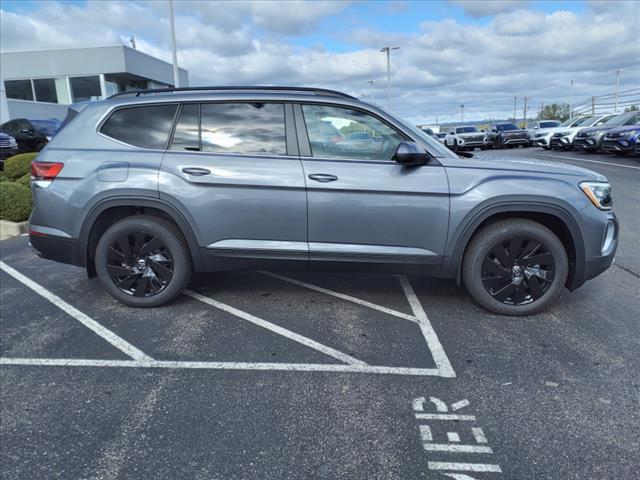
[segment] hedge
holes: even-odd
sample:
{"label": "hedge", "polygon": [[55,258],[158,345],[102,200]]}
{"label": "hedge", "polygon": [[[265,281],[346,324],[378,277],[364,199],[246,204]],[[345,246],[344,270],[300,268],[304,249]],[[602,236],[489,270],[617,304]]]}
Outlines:
{"label": "hedge", "polygon": [[0,185],[0,219],[18,222],[27,220],[30,214],[32,207],[31,190],[25,186],[16,183],[2,182]]}
{"label": "hedge", "polygon": [[31,173],[29,172],[15,181],[15,183],[26,186],[26,187],[30,188],[31,184]]}
{"label": "hedge", "polygon": [[30,172],[31,168],[30,165],[32,160],[38,155],[36,151],[31,153],[26,153],[13,156],[5,160],[4,165],[4,175],[12,181],[18,180],[21,177]]}

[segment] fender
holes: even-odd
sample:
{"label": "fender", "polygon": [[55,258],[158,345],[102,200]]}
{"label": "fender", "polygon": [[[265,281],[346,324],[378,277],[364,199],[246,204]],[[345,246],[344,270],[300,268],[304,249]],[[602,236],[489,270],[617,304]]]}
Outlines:
{"label": "fender", "polygon": [[83,266],[87,266],[88,262],[88,241],[91,230],[95,222],[99,215],[109,208],[130,206],[137,207],[148,207],[163,211],[166,214],[173,220],[180,229],[184,236],[189,248],[195,271],[202,271],[203,265],[196,237],[190,225],[184,216],[174,206],[167,202],[159,199],[139,196],[120,196],[118,197],[97,202],[89,211],[83,222],[80,232],[79,239],[79,249],[80,259]]}
{"label": "fender", "polygon": [[461,281],[461,273],[462,259],[465,249],[473,234],[481,224],[491,216],[503,213],[514,212],[525,212],[549,214],[559,218],[567,226],[575,247],[575,261],[574,274],[568,286],[570,290],[574,290],[585,282],[585,248],[582,233],[574,217],[567,209],[551,201],[534,201],[523,199],[497,200],[494,199],[477,206],[465,216],[453,235],[454,240],[453,247],[445,257],[441,276],[457,279],[459,285]]}

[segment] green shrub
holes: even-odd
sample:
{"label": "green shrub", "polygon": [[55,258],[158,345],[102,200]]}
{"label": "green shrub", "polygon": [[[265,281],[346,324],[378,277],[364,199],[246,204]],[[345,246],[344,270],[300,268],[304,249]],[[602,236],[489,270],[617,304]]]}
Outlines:
{"label": "green shrub", "polygon": [[10,181],[10,179],[6,177],[2,171],[0,171],[0,182],[6,182]]}
{"label": "green shrub", "polygon": [[4,173],[12,182],[30,172],[30,165],[37,155],[36,151],[31,153],[26,153],[13,156],[5,160],[4,165]]}
{"label": "green shrub", "polygon": [[16,180],[15,183],[26,186],[26,187],[30,188],[31,184],[31,173],[28,173]]}
{"label": "green shrub", "polygon": [[31,189],[17,183],[3,182],[0,185],[0,219],[18,222],[27,220],[30,214],[32,207]]}

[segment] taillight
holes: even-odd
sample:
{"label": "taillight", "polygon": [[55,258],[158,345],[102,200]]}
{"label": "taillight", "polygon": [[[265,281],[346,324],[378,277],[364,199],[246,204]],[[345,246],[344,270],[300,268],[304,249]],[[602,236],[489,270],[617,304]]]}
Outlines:
{"label": "taillight", "polygon": [[57,162],[49,162],[31,161],[31,174],[34,180],[53,180],[59,174],[65,164]]}

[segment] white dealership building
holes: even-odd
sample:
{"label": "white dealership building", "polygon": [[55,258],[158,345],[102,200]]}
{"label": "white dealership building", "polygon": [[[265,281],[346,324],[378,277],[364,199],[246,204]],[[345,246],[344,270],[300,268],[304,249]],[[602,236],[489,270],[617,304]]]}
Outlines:
{"label": "white dealership building", "polygon": [[[0,52],[0,124],[15,118],[42,119],[56,118],[62,120],[69,104],[82,101],[102,99],[118,92],[137,89],[173,86],[173,70],[171,64],[124,45],[28,51]],[[188,86],[188,71],[179,68],[180,86]]]}

